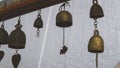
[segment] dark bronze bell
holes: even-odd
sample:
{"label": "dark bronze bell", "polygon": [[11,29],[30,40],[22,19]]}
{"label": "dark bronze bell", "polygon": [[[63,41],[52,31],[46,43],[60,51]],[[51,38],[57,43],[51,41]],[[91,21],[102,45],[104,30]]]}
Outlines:
{"label": "dark bronze bell", "polygon": [[4,45],[2,44],[8,44],[8,37],[9,37],[7,32],[4,28],[4,25],[2,23],[0,30],[0,44]]}
{"label": "dark bronze bell", "polygon": [[63,10],[65,11],[61,11],[57,14],[56,19],[56,25],[59,27],[68,27],[72,26],[72,14],[71,16],[70,12]]}
{"label": "dark bronze bell", "polygon": [[96,30],[94,31],[94,35],[90,38],[88,46],[88,51],[94,53],[102,53],[104,50],[104,42],[102,38],[99,34],[99,32],[100,31]]}
{"label": "dark bronze bell", "polygon": [[[90,10],[90,18],[94,18],[95,19],[103,17],[104,15],[102,7],[99,5],[97,0],[93,0],[93,4]],[[96,2],[96,3],[95,4],[95,2]]]}
{"label": "dark bronze bell", "polygon": [[12,31],[9,37],[9,45],[7,45],[11,48],[16,49],[21,49],[25,48],[26,39],[26,35],[25,34],[21,29],[22,26],[18,20],[18,24],[14,27],[16,27],[16,29]]}
{"label": "dark bronze bell", "polygon": [[4,52],[2,51],[0,51],[0,62],[2,60],[4,56]]}
{"label": "dark bronze bell", "polygon": [[43,22],[39,13],[38,16],[34,23],[34,27],[40,29],[38,28],[43,28]]}
{"label": "dark bronze bell", "polygon": [[21,58],[20,54],[16,54],[12,56],[12,63],[14,67],[15,68],[17,68],[21,60]]}

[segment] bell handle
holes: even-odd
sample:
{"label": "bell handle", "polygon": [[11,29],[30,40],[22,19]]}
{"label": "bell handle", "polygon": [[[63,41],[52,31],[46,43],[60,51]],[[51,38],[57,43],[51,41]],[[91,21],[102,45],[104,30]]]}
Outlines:
{"label": "bell handle", "polygon": [[41,9],[39,9],[38,12],[38,16],[36,17],[41,17]]}
{"label": "bell handle", "polygon": [[94,35],[99,35],[99,31],[98,30],[94,30]]}
{"label": "bell handle", "polygon": [[93,0],[93,4],[98,4],[98,1],[97,0]]}

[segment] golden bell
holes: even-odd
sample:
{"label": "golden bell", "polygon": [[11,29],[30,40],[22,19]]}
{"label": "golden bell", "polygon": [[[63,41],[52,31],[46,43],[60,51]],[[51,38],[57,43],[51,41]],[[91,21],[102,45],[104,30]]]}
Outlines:
{"label": "golden bell", "polygon": [[103,17],[104,15],[102,7],[97,3],[94,3],[91,8],[90,11],[90,18],[94,18],[94,19]]}
{"label": "golden bell", "polygon": [[16,28],[16,29],[11,32],[9,39],[9,43],[8,47],[10,48],[17,49],[21,49],[25,48],[26,39],[26,35],[25,34],[21,29],[22,25],[18,25],[17,23]]}
{"label": "golden bell", "polygon": [[99,32],[100,31],[96,30],[95,29],[94,34],[90,39],[88,45],[88,51],[94,53],[102,53],[104,50],[104,42],[102,38],[99,34]]}
{"label": "golden bell", "polygon": [[70,12],[66,11],[61,11],[57,14],[56,19],[56,26],[61,27],[68,27],[72,26],[72,14],[71,16]]}

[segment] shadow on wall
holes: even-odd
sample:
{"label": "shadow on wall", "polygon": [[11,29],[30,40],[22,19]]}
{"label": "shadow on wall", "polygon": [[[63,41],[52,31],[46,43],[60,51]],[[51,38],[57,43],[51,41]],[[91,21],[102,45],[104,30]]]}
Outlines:
{"label": "shadow on wall", "polygon": [[114,68],[120,68],[120,60],[115,66]]}

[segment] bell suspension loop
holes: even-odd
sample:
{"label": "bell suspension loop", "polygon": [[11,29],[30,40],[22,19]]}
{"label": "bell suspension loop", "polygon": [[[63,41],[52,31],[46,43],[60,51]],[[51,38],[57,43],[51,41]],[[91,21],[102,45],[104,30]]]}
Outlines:
{"label": "bell suspension loop", "polygon": [[21,22],[21,16],[19,16],[18,20],[18,24],[14,27],[18,28],[21,28],[22,27]]}
{"label": "bell suspension loop", "polygon": [[41,9],[39,9],[38,12],[38,17],[41,17]]}
{"label": "bell suspension loop", "polygon": [[98,68],[98,53],[96,53],[96,61],[95,59],[96,63],[96,68]]}
{"label": "bell suspension loop", "polygon": [[69,6],[70,8],[70,6],[69,2],[66,1],[60,6],[59,11],[61,11],[65,10],[66,6]]}
{"label": "bell suspension loop", "polygon": [[98,4],[98,0],[93,0],[93,4]]}
{"label": "bell suspension loop", "polygon": [[15,51],[15,55],[17,55],[19,50],[20,49],[15,49],[16,53]]}

